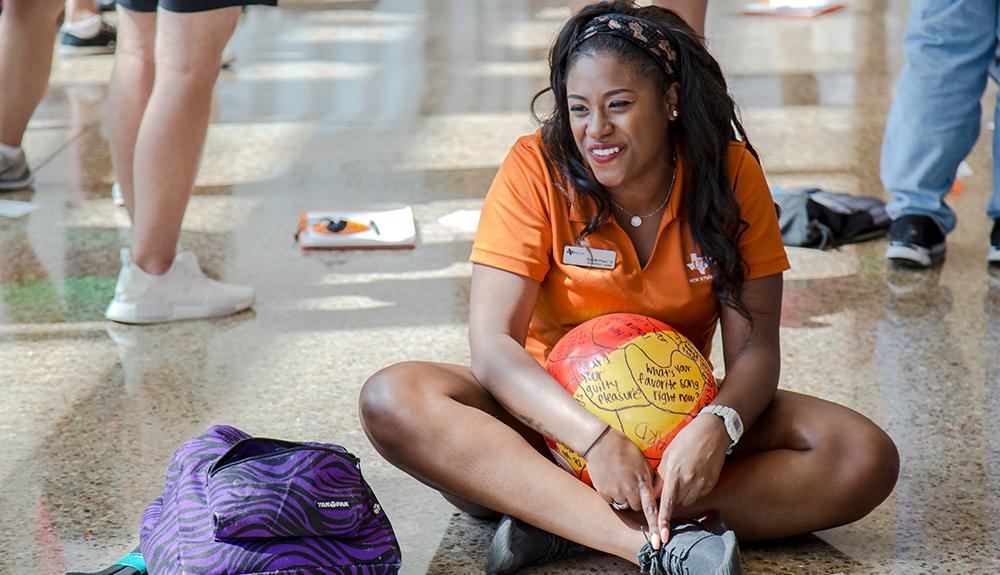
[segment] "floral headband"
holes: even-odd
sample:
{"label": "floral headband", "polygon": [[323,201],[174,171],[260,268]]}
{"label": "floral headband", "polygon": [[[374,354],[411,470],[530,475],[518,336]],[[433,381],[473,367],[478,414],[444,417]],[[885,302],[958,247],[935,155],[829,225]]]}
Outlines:
{"label": "floral headband", "polygon": [[648,20],[623,14],[614,13],[597,16],[590,21],[574,42],[571,53],[582,43],[595,35],[606,34],[618,36],[634,43],[650,54],[665,71],[670,81],[674,82],[679,80],[679,74],[675,68],[677,56],[669,35],[662,27]]}

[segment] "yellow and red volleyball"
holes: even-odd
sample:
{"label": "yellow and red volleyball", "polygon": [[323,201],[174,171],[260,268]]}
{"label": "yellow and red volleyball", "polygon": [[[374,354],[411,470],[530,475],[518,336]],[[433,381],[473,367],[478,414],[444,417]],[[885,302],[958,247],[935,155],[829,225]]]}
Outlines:
{"label": "yellow and red volleyball", "polygon": [[[634,441],[643,451],[655,470],[658,466],[664,450],[677,433],[713,400],[719,390],[710,365],[687,338],[661,321],[637,314],[616,313],[597,317],[579,325],[566,334],[552,349],[546,361],[546,370],[587,409]],[[587,484],[592,485],[585,461],[579,454],[560,443],[546,439],[556,461]]]}

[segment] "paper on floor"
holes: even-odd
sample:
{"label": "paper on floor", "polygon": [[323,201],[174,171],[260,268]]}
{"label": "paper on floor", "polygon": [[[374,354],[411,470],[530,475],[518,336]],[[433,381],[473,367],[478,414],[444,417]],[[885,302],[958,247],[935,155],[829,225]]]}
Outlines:
{"label": "paper on floor", "polygon": [[42,204],[20,201],[4,200],[0,199],[0,216],[17,217],[27,214],[40,208]]}
{"label": "paper on floor", "polygon": [[459,210],[438,218],[438,222],[442,225],[464,231],[476,231],[477,229],[481,210]]}

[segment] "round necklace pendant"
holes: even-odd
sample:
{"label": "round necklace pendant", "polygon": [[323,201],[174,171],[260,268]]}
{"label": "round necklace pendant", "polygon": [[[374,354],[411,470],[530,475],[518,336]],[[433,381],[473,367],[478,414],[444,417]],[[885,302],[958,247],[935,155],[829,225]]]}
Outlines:
{"label": "round necklace pendant", "polygon": [[632,216],[630,222],[633,227],[639,227],[642,223],[642,218],[639,216]]}

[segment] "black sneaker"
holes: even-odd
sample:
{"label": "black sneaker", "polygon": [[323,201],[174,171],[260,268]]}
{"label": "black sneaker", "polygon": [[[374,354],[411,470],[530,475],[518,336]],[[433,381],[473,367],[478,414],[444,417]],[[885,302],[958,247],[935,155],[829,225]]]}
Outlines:
{"label": "black sneaker", "polygon": [[100,32],[92,38],[81,38],[65,31],[61,33],[61,42],[59,48],[61,54],[69,56],[77,56],[107,54],[115,53],[117,31],[114,26],[103,21]]}
{"label": "black sneaker", "polygon": [[1000,266],[1000,218],[994,219],[994,224],[991,235],[991,246],[987,256],[987,261],[989,265],[995,267]]}
{"label": "black sneaker", "polygon": [[925,268],[934,265],[940,265],[944,260],[946,246],[945,237],[937,223],[931,217],[920,215],[905,215],[893,221],[890,227],[890,243],[885,253],[885,258],[894,264],[905,267]]}
{"label": "black sneaker", "polygon": [[589,553],[593,550],[520,521],[508,515],[503,515],[486,555],[484,570],[487,575],[505,575],[513,573],[526,566],[541,563],[561,560]]}
{"label": "black sneaker", "polygon": [[671,520],[671,539],[657,550],[653,550],[649,543],[644,545],[638,556],[641,574],[647,575],[742,575],[742,569],[739,549],[734,533],[726,528],[718,512],[712,510],[702,518],[691,520]]}

